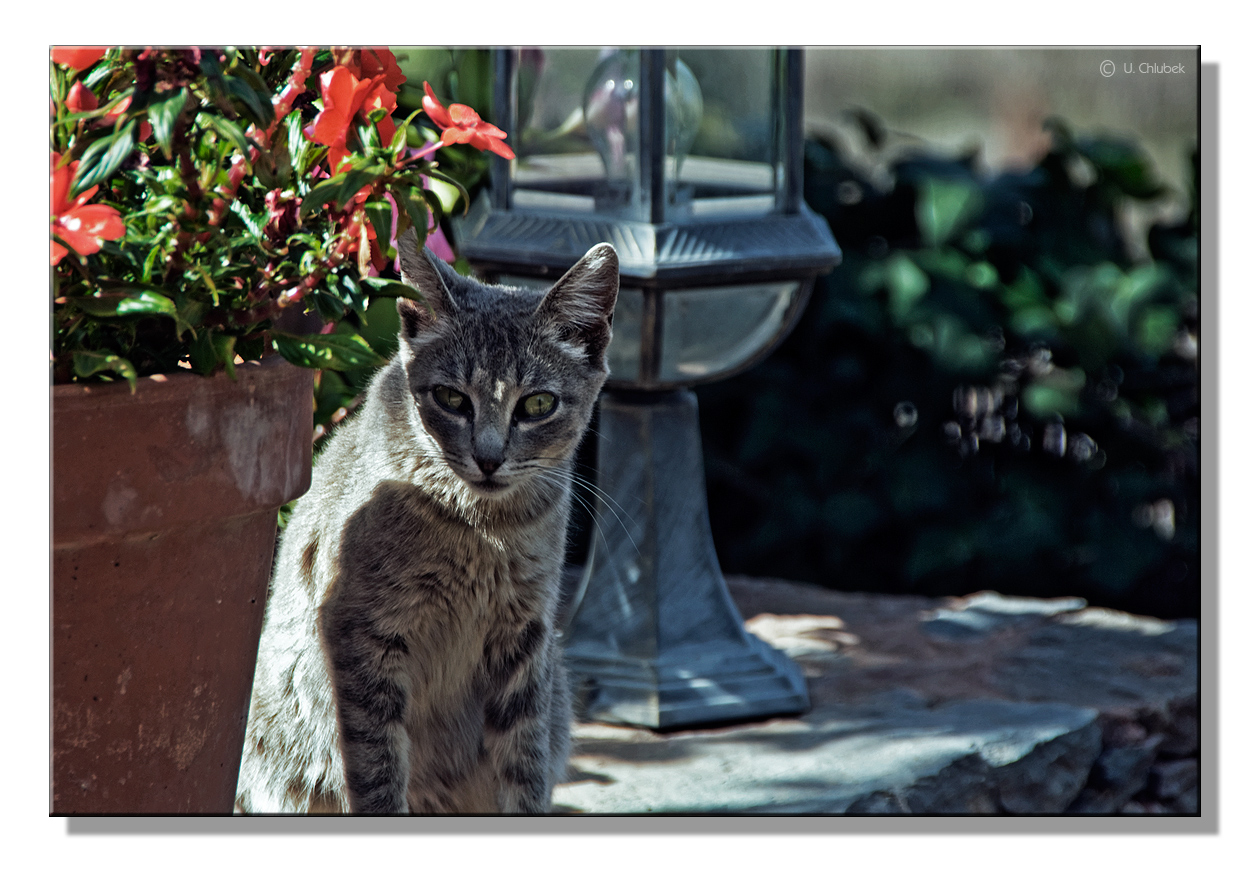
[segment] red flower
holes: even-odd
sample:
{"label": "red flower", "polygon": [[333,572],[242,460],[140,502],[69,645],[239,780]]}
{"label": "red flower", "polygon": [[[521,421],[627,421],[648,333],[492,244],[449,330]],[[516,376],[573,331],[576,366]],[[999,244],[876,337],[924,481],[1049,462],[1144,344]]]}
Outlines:
{"label": "red flower", "polygon": [[358,113],[368,114],[378,109],[386,111],[388,115],[378,122],[378,129],[384,143],[390,145],[395,133],[395,125],[389,114],[396,108],[396,95],[386,88],[386,79],[381,76],[359,80],[347,66],[337,66],[321,76],[321,86],[324,109],[315,119],[311,138],[317,143],[329,146],[330,165],[332,173],[336,173],[341,161],[351,153],[346,143],[352,124]]}
{"label": "red flower", "polygon": [[444,108],[438,100],[429,84],[424,82],[425,96],[421,102],[428,116],[443,130],[441,140],[444,145],[466,143],[480,150],[488,150],[512,160],[516,155],[502,140],[508,135],[497,127],[482,120],[476,111],[466,105],[453,103],[449,108]]}
{"label": "red flower", "polygon": [[91,66],[107,52],[107,47],[75,46],[58,46],[51,49],[51,59],[55,62],[70,67],[78,72]]}
{"label": "red flower", "polygon": [[389,49],[378,47],[370,47],[359,51],[359,69],[353,63],[352,68],[361,78],[368,78],[375,79],[382,78],[387,89],[393,92],[397,92],[400,86],[406,81],[406,77],[400,69],[394,55]]}
{"label": "red flower", "polygon": [[65,101],[66,106],[73,114],[95,110],[98,106],[98,101],[93,92],[80,81],[75,81]]}
{"label": "red flower", "polygon": [[282,243],[299,228],[299,207],[302,201],[291,192],[276,189],[268,192],[265,197],[266,210],[268,217],[264,230],[265,235],[271,242]]}
{"label": "red flower", "polygon": [[[110,206],[101,204],[85,205],[98,189],[98,185],[90,188],[72,200],[68,200],[68,193],[80,162],[75,161],[58,168],[59,155],[54,152],[51,156],[52,178],[52,232],[83,257],[100,251],[101,240],[113,240],[123,237],[125,230],[120,214]],[[54,240],[51,244],[51,264],[55,266],[68,251]]]}

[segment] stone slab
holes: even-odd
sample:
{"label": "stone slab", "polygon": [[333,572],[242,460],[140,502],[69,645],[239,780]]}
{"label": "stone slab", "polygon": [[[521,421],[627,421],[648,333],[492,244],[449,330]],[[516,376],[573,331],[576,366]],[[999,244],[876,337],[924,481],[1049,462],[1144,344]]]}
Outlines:
{"label": "stone slab", "polygon": [[[665,736],[626,727],[582,724],[576,734],[580,749],[574,763],[576,780],[558,787],[555,802],[565,808],[594,813],[714,813],[969,812],[1001,812],[1005,803],[1018,812],[1056,812],[1075,799],[1101,746],[1095,711],[1052,704],[1024,704],[992,700],[963,701],[928,709],[912,692],[887,693],[864,705],[823,707],[800,719]],[[1062,766],[1070,773],[1057,783],[1055,770]]]}
{"label": "stone slab", "polygon": [[814,708],[804,716],[666,733],[597,723],[578,723],[569,781],[556,788],[556,811],[575,813],[1004,813],[1027,814],[1132,812],[1148,777],[1167,794],[1191,789],[1169,803],[1174,809],[1196,805],[1196,785],[1173,771],[1189,772],[1196,764],[1165,766],[1196,751],[1197,625],[1192,621],[1168,622],[1085,606],[1080,599],[1028,600],[989,593],[950,599],[842,593],[782,580],[729,578],[728,585],[749,630],[790,655],[805,671]]}

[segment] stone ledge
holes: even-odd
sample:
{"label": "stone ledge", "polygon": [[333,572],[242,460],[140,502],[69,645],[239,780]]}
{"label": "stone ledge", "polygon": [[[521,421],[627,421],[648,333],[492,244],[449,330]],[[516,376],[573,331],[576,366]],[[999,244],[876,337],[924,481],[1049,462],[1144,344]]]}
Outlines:
{"label": "stone ledge", "polygon": [[807,678],[814,708],[802,717],[667,733],[592,723],[577,724],[570,781],[556,788],[557,810],[596,813],[1001,813],[1024,814],[1149,812],[1197,813],[1197,625],[1192,621],[1169,622],[1086,606],[1080,599],[1029,600],[986,593],[954,599],[843,593],[783,580],[730,578],[727,584],[750,630],[799,661]]}

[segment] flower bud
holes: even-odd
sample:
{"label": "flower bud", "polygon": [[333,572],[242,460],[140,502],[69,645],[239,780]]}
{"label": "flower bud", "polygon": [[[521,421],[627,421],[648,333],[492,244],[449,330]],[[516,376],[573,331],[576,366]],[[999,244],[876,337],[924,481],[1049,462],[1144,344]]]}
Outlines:
{"label": "flower bud", "polygon": [[66,107],[73,113],[92,111],[98,108],[98,101],[93,92],[80,81],[75,81],[65,101]]}

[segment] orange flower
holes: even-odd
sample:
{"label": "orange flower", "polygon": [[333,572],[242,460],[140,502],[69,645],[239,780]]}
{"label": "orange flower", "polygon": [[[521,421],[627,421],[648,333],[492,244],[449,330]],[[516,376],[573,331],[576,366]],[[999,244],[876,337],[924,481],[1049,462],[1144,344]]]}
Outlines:
{"label": "orange flower", "polygon": [[358,113],[368,114],[378,109],[386,111],[388,115],[378,122],[378,129],[384,143],[390,145],[395,133],[395,125],[389,114],[397,107],[395,94],[387,89],[385,77],[358,79],[348,67],[338,66],[320,76],[324,109],[315,119],[311,138],[317,143],[329,146],[329,153],[331,172],[336,174],[340,163],[351,153],[346,143],[352,124]]}
{"label": "orange flower", "polygon": [[107,52],[107,47],[77,46],[58,46],[51,49],[51,59],[55,62],[70,67],[78,72],[91,66]]}
{"label": "orange flower", "polygon": [[[101,240],[113,240],[123,237],[125,230],[120,214],[110,206],[101,204],[85,205],[99,187],[93,186],[72,200],[67,198],[80,161],[74,161],[58,168],[60,155],[51,153],[52,232],[83,257],[100,251]],[[51,244],[51,264],[56,265],[68,251],[65,247],[54,240]]]}
{"label": "orange flower", "polygon": [[444,145],[465,143],[481,150],[489,150],[511,160],[516,154],[502,141],[508,135],[496,126],[482,120],[476,111],[466,105],[454,103],[447,109],[438,100],[429,84],[424,82],[425,96],[421,102],[427,115],[443,130],[441,140]]}

